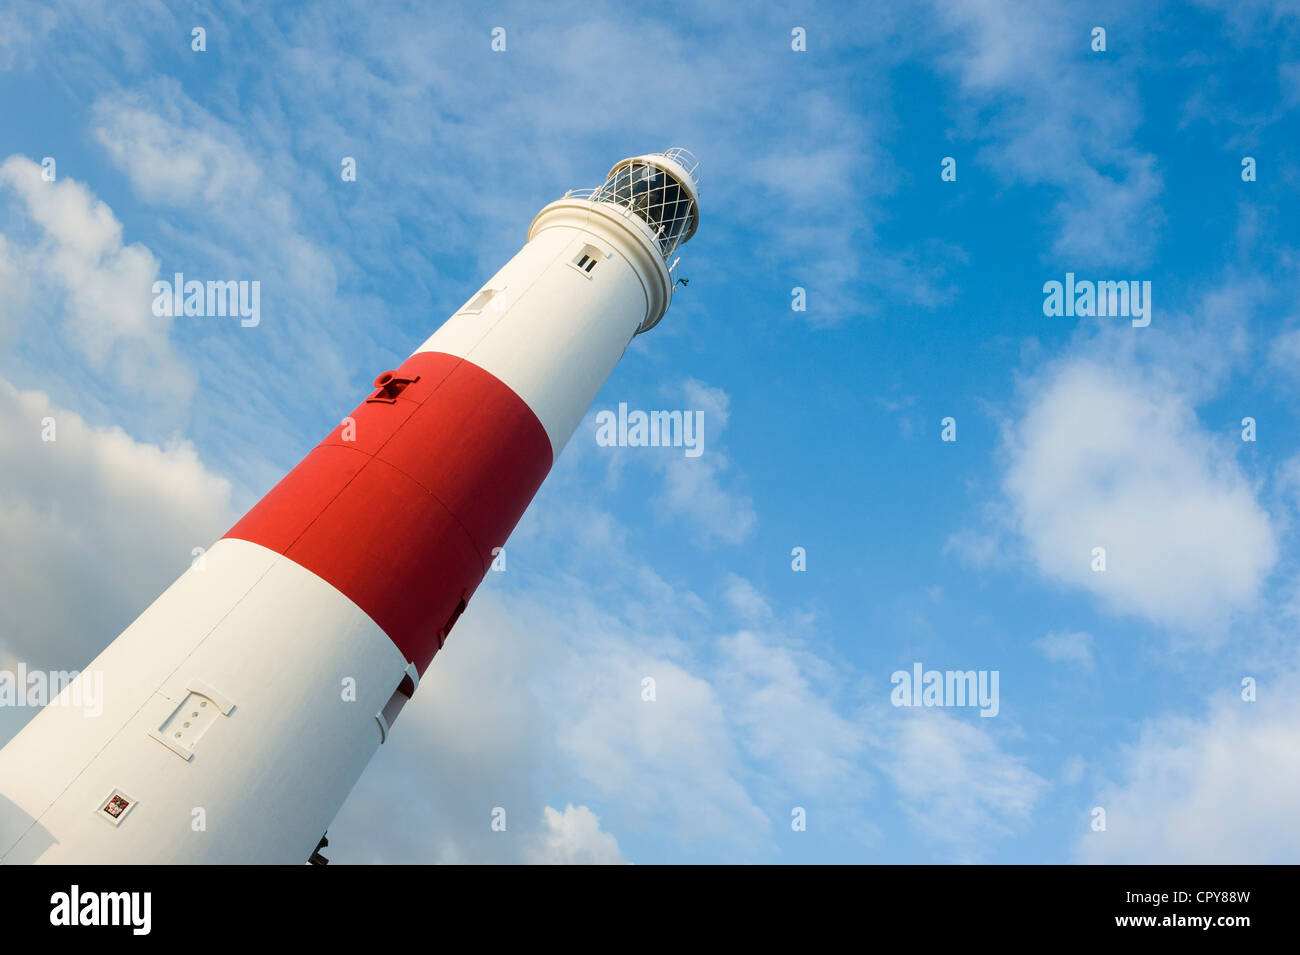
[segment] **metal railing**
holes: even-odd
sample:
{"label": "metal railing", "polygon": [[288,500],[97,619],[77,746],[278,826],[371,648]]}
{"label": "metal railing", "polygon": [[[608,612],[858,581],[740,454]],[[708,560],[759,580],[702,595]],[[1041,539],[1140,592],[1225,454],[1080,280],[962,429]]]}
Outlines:
{"label": "metal railing", "polygon": [[685,170],[692,180],[698,190],[700,179],[699,173],[700,161],[691,151],[682,147],[673,147],[660,154],[674,161]]}
{"label": "metal railing", "polygon": [[[665,152],[631,158],[618,163],[611,172],[605,183],[596,188],[571,190],[565,193],[565,198],[575,198],[615,205],[634,215],[652,230],[656,247],[666,264],[680,244],[690,238],[699,219],[693,195],[700,161],[688,150],[675,147]],[[680,173],[669,170],[654,162],[655,157],[667,158],[688,175],[689,182],[679,182]]]}

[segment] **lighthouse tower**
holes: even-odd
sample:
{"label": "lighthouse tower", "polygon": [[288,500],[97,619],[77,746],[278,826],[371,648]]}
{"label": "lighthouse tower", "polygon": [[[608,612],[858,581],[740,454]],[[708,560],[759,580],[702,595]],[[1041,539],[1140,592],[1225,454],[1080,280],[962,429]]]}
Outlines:
{"label": "lighthouse tower", "polygon": [[[633,337],[659,323],[672,298],[677,249],[697,228],[697,161],[684,149],[621,160],[598,188],[570,193],[543,208],[529,227],[526,244],[399,367],[376,377],[373,389],[333,431],[88,666],[54,703],[41,711],[0,753],[0,863],[305,863],[374,753],[382,745],[497,554]],[[103,688],[95,712],[72,702],[89,698],[87,680]]]}

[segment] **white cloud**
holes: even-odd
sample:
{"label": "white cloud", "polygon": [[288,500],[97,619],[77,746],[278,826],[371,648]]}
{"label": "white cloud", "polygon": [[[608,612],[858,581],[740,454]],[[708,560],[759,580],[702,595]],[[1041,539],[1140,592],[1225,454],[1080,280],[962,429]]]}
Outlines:
{"label": "white cloud", "polygon": [[1090,863],[1194,864],[1243,864],[1296,863],[1300,858],[1300,677],[1293,671],[1272,679],[1260,678],[1257,702],[1248,703],[1232,692],[1212,701],[1204,718],[1165,717],[1145,723],[1138,741],[1124,751],[1124,782],[1104,788],[1094,802],[1106,810],[1106,832],[1087,831],[1076,846],[1081,860]]}
{"label": "white cloud", "polygon": [[[0,273],[16,266],[27,274],[27,301],[62,299],[61,328],[64,343],[95,369],[113,368],[119,383],[129,389],[167,395],[172,406],[186,406],[195,387],[193,376],[173,353],[168,337],[172,321],[152,315],[152,285],[158,274],[158,260],[141,244],[124,245],[122,226],[108,206],[96,198],[85,185],[62,175],[54,182],[44,182],[40,165],[16,154],[0,164],[0,184],[20,199],[25,224],[35,227],[36,236],[27,243],[12,234],[2,249],[11,264]],[[46,333],[45,321],[53,321],[56,313],[49,309],[44,314],[24,315],[32,335]]]}
{"label": "white cloud", "polygon": [[836,711],[829,685],[829,668],[816,656],[771,636],[744,630],[721,639],[722,673],[718,681],[726,699],[728,715],[747,754],[769,767],[786,791],[804,796],[852,792],[863,798],[873,785],[868,771],[871,737],[863,720],[849,718]]}
{"label": "white cloud", "polygon": [[254,268],[261,281],[269,285],[281,282],[291,285],[296,296],[318,307],[330,303],[338,282],[333,259],[349,262],[343,249],[328,253],[302,228],[291,188],[302,174],[279,140],[263,141],[251,147],[236,128],[222,121],[187,96],[177,81],[163,78],[144,91],[101,96],[93,105],[93,132],[114,165],[129,179],[136,194],[146,201],[170,207],[191,217],[192,232],[181,236],[184,255],[180,262],[221,257],[224,267]]}
{"label": "white cloud", "polygon": [[1091,673],[1095,667],[1093,652],[1093,640],[1090,634],[1083,632],[1052,632],[1035,641],[1035,645],[1049,660],[1071,664]]}
{"label": "white cloud", "polygon": [[[617,800],[617,815],[624,826],[662,828],[683,844],[706,841],[752,852],[763,847],[770,832],[770,821],[754,803],[746,783],[739,747],[728,726],[725,701],[698,666],[686,666],[640,648],[632,633],[619,638],[603,634],[568,662],[560,681],[549,688],[555,703],[562,687],[571,701],[567,718],[556,726],[559,744],[573,766],[606,803]],[[645,700],[646,679],[654,680],[654,701]]]}
{"label": "white cloud", "polygon": [[[1133,368],[1079,358],[1051,368],[1030,390],[1028,411],[1007,435],[1010,461],[1003,485],[1012,508],[1012,520],[1039,571],[1054,579],[1096,594],[1117,610],[1140,614],[1158,623],[1191,630],[1210,630],[1237,611],[1250,609],[1277,556],[1277,546],[1271,522],[1226,444],[1205,432],[1188,401],[1162,377]],[[1092,570],[1093,548],[1106,548],[1106,571]]]}
{"label": "white cloud", "polygon": [[972,861],[988,850],[993,842],[1026,822],[1048,783],[1022,764],[1021,759],[1002,752],[989,730],[970,724],[939,709],[892,709],[888,723],[887,755],[882,766],[898,791],[901,808],[926,837],[950,848],[961,861]]}
{"label": "white cloud", "polygon": [[1279,333],[1273,340],[1270,346],[1268,358],[1269,364],[1283,374],[1289,377],[1294,376],[1300,365],[1300,327],[1295,327]]}
{"label": "white cloud", "polygon": [[10,339],[18,333],[22,319],[28,312],[28,284],[24,267],[10,251],[8,241],[4,235],[0,233],[0,347],[9,347]]}
{"label": "white cloud", "polygon": [[58,16],[54,11],[28,0],[9,0],[0,10],[0,71],[30,69],[40,60],[35,51],[45,42],[58,23]]}
{"label": "white cloud", "polygon": [[717,540],[730,544],[741,544],[751,535],[758,521],[751,499],[724,487],[723,477],[730,466],[730,461],[719,445],[719,439],[728,422],[730,398],[723,390],[689,378],[682,386],[685,411],[702,411],[703,429],[703,451],[698,457],[658,454],[653,458],[663,474],[664,486],[655,499],[656,504],[689,523],[702,541]]}
{"label": "white cloud", "polygon": [[1082,781],[1089,768],[1088,761],[1076,753],[1067,759],[1061,769],[1060,778],[1061,783],[1066,786],[1073,786]]}
{"label": "white cloud", "polygon": [[[93,428],[77,415],[54,406],[42,391],[18,391],[0,378],[0,492],[1,586],[9,633],[3,635],[11,648],[27,659],[79,665],[114,637],[99,621],[122,621],[123,613],[140,610],[189,565],[193,547],[208,547],[230,526],[230,483],[206,468],[191,445],[183,442],[166,447],[138,443],[118,428]],[[47,425],[54,429],[55,441],[42,440]]]}
{"label": "white cloud", "polygon": [[[93,428],[77,415],[55,406],[43,392],[19,391],[0,378],[0,518],[0,605],[5,608],[0,634],[0,650],[41,668],[77,669],[85,665],[190,564],[193,547],[209,547],[232,523],[229,483],[206,468],[188,442],[162,447],[139,443],[117,428]],[[18,727],[8,722],[0,726],[0,739],[6,739]],[[51,418],[55,441],[43,441]]]}
{"label": "white cloud", "polygon": [[127,176],[138,195],[150,202],[180,206],[229,203],[241,214],[250,211],[245,204],[256,199],[263,186],[261,169],[241,147],[239,135],[209,119],[208,128],[201,128],[186,121],[181,104],[189,105],[188,113],[203,113],[177,90],[164,87],[172,93],[160,102],[152,102],[139,93],[102,96],[93,106],[93,133],[117,168]]}
{"label": "white cloud", "polygon": [[[694,435],[698,454],[688,457],[684,448],[666,447],[661,448],[601,446],[594,441],[596,412],[589,413],[560,460],[563,467],[572,469],[595,453],[604,462],[607,488],[616,489],[629,465],[642,464],[660,477],[660,483],[650,500],[656,515],[689,525],[696,543],[707,545],[717,542],[734,545],[747,541],[759,523],[752,499],[735,488],[739,480],[731,470],[731,460],[723,448],[722,436],[730,419],[730,398],[726,391],[691,378],[663,392],[676,395],[667,406],[701,422]],[[583,533],[601,529],[588,527],[589,521],[580,522]]]}
{"label": "white cloud", "polygon": [[622,864],[626,862],[613,835],[601,830],[598,817],[586,806],[575,807],[569,803],[562,814],[548,805],[544,811],[544,831],[540,834],[536,845],[525,850],[525,860],[534,864],[590,864],[601,865]]}
{"label": "white cloud", "polygon": [[774,613],[766,597],[749,581],[731,573],[726,579],[723,590],[723,595],[728,605],[744,623],[753,626],[771,626],[774,622]]}
{"label": "white cloud", "polygon": [[984,569],[992,567],[1004,557],[1003,543],[992,533],[978,531],[970,528],[962,528],[950,535],[944,545],[942,552],[945,556],[952,555],[966,564],[977,569]]}
{"label": "white cloud", "polygon": [[195,231],[185,236],[187,258],[218,256],[251,263],[268,284],[274,277],[292,284],[297,294],[317,304],[330,301],[337,283],[333,260],[348,261],[344,250],[336,248],[331,255],[304,231],[291,189],[303,175],[278,139],[245,142],[246,130],[226,123],[188,97],[175,79],[160,79],[146,90],[99,96],[92,109],[93,133],[115,167],[127,177],[139,198],[177,210],[169,218],[176,222],[182,211],[192,217]]}

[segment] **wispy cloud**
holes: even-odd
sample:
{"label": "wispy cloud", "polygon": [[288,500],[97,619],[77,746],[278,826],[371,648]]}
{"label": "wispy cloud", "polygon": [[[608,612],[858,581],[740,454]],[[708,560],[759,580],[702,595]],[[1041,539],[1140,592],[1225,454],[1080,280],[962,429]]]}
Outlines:
{"label": "wispy cloud", "polygon": [[1050,660],[1072,665],[1091,673],[1095,668],[1092,636],[1085,632],[1051,632],[1036,640],[1033,644]]}
{"label": "wispy cloud", "polygon": [[990,731],[970,724],[939,710],[894,709],[887,746],[891,757],[883,765],[900,797],[900,806],[925,837],[945,847],[959,861],[975,861],[982,857],[999,837],[1012,834],[1026,822],[1048,784],[1018,758],[1002,751]]}
{"label": "wispy cloud", "polygon": [[1150,262],[1164,217],[1157,201],[1164,187],[1156,158],[1135,143],[1142,116],[1131,66],[1126,62],[1105,62],[1117,53],[1092,53],[1090,30],[1096,23],[1065,3],[1028,0],[983,0],[977,3],[940,1],[935,3],[946,64],[958,81],[964,102],[979,112],[967,112],[959,129],[980,144],[980,159],[1006,182],[1050,186],[1056,195],[1052,218],[1057,227],[1052,256],[1080,266],[1135,266]]}

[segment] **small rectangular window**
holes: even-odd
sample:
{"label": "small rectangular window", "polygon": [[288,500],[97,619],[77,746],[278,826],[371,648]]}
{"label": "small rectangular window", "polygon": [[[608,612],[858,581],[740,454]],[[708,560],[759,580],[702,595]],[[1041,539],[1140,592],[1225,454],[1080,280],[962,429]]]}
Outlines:
{"label": "small rectangular window", "polygon": [[107,821],[115,827],[119,826],[125,818],[135,806],[136,800],[120,789],[114,789],[97,804],[96,814]]}
{"label": "small rectangular window", "polygon": [[467,314],[479,314],[497,294],[501,290],[492,288],[484,288],[477,293],[460,311],[460,313]]}
{"label": "small rectangular window", "polygon": [[607,254],[593,246],[587,244],[569,264],[589,278],[593,277],[592,273],[599,260],[607,258]]}

